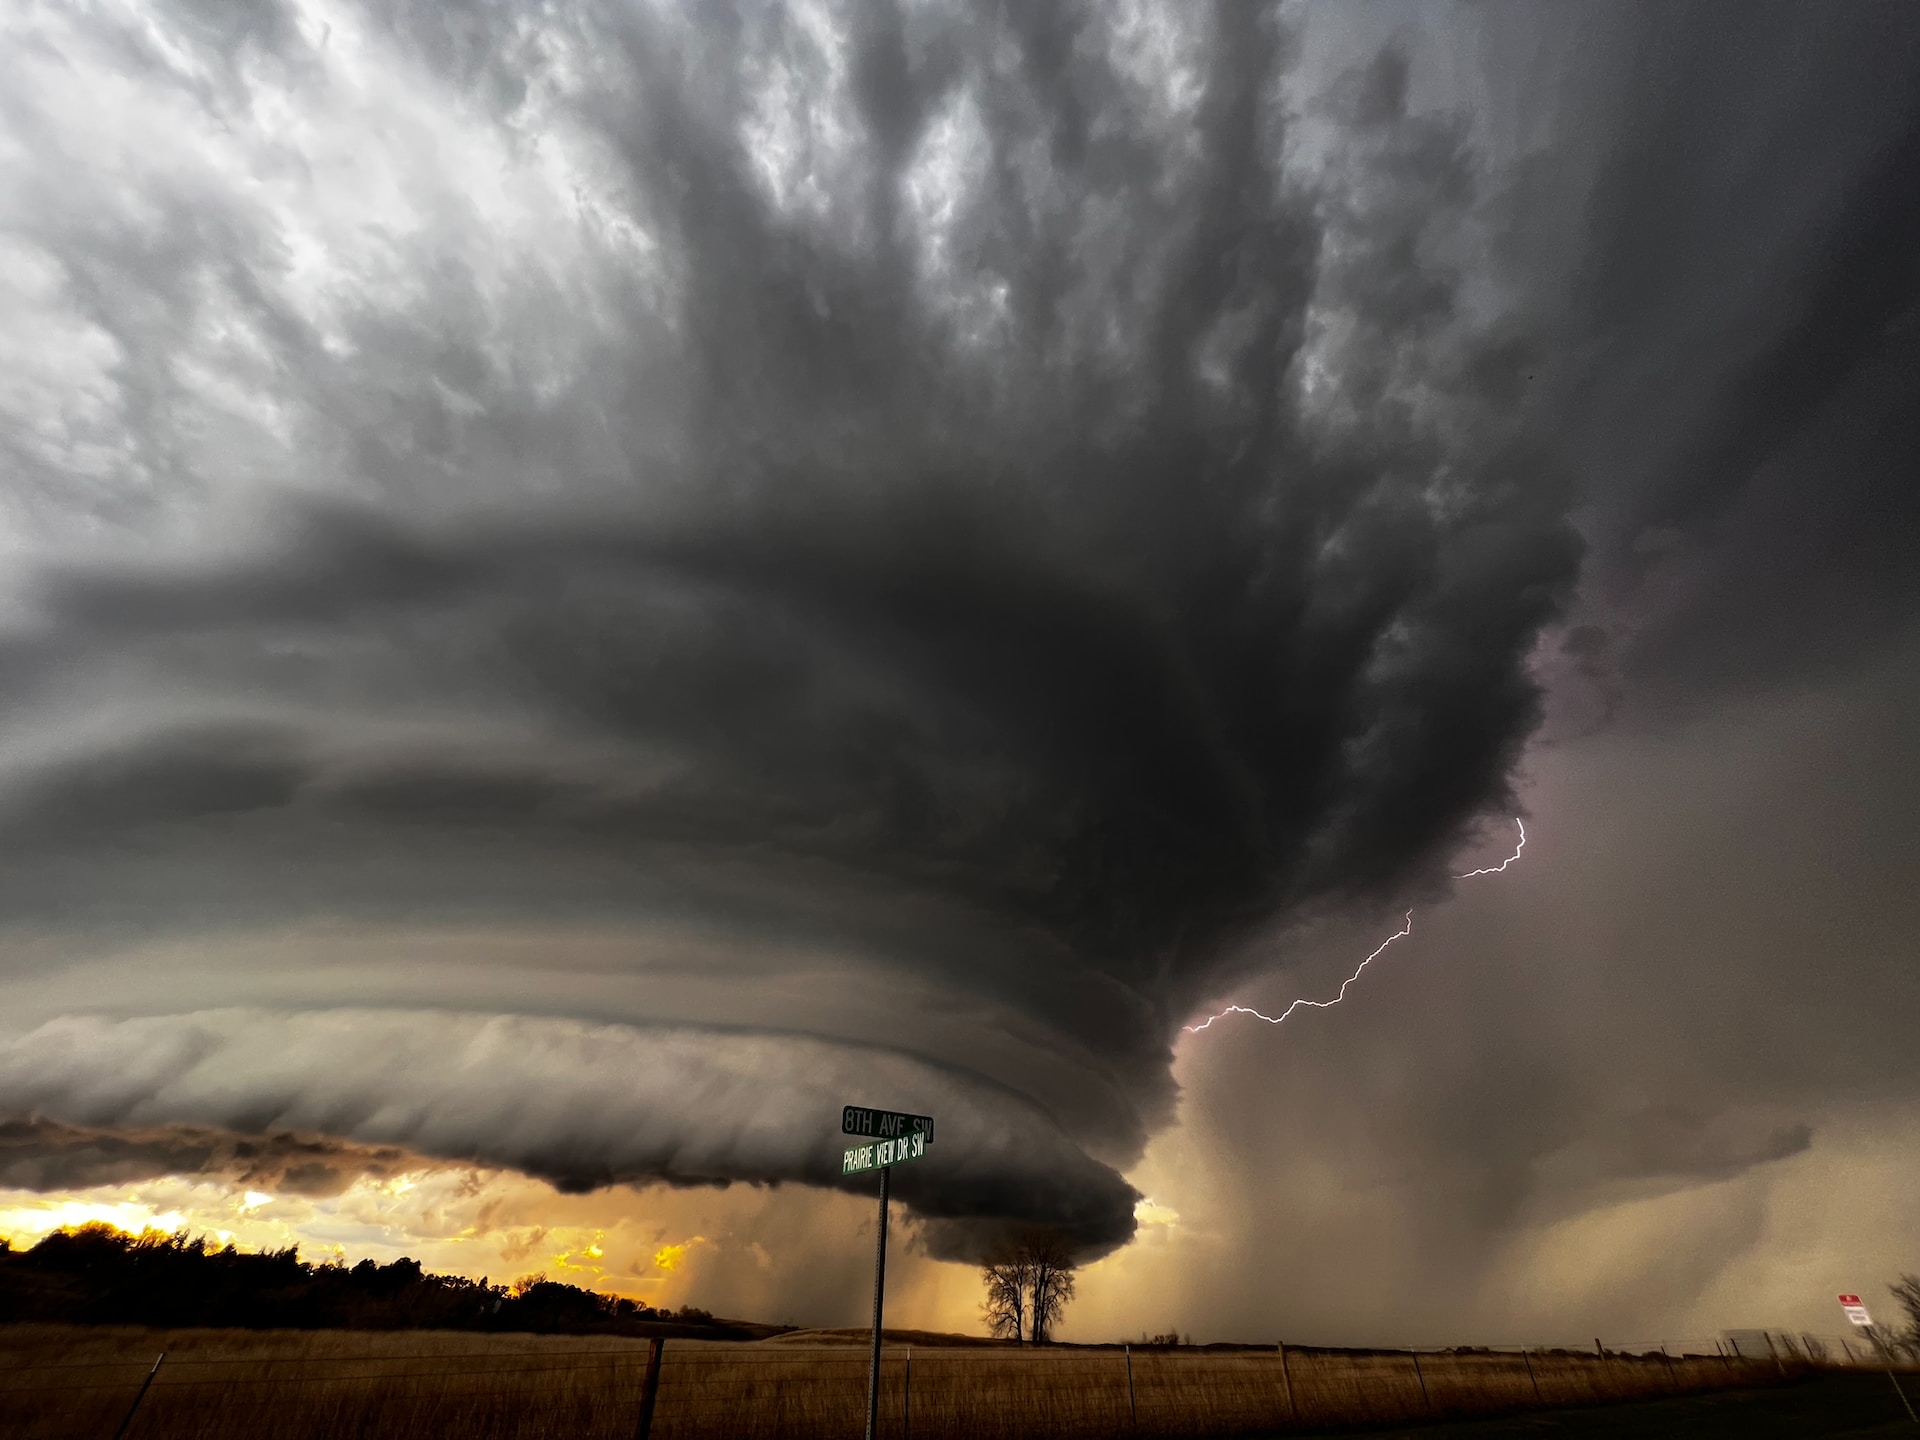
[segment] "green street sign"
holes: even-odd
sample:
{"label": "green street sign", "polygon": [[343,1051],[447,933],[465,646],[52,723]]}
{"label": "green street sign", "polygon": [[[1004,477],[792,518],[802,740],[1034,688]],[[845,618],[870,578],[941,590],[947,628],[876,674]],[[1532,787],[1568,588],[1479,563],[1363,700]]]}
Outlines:
{"label": "green street sign", "polygon": [[873,1318],[865,1440],[876,1440],[878,1429],[878,1402],[881,1368],[881,1354],[891,1167],[925,1157],[933,1137],[933,1119],[927,1116],[848,1105],[843,1107],[843,1132],[852,1135],[875,1138],[843,1148],[843,1176],[879,1171]]}
{"label": "green street sign", "polygon": [[916,1132],[924,1134],[929,1145],[933,1141],[934,1121],[930,1116],[849,1105],[843,1107],[843,1133],[883,1139],[894,1139]]}
{"label": "green street sign", "polygon": [[858,1174],[922,1158],[927,1152],[926,1132],[914,1131],[892,1140],[880,1140],[847,1147],[843,1152],[843,1175]]}

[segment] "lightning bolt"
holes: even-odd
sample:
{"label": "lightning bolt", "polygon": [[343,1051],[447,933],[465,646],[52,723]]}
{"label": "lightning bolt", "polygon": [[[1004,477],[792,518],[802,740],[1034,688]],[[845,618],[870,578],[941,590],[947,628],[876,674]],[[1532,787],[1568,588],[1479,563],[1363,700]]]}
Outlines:
{"label": "lightning bolt", "polygon": [[1231,1005],[1197,1025],[1183,1027],[1194,1034],[1206,1030],[1217,1020],[1229,1014],[1247,1014],[1271,1024],[1280,1024],[1297,1009],[1304,1007],[1326,1009],[1338,1004],[1345,996],[1347,990],[1360,976],[1371,962],[1397,940],[1410,935],[1412,931],[1412,911],[1407,911],[1402,929],[1387,937],[1376,950],[1367,956],[1341,986],[1334,999],[1323,1001],[1295,999],[1279,1017],[1270,1016],[1250,1007]]}
{"label": "lightning bolt", "polygon": [[[1412,934],[1413,911],[1409,910],[1402,928],[1386,938],[1377,948],[1363,959],[1332,999],[1321,1001],[1296,999],[1278,1016],[1270,1016],[1252,1007],[1230,1005],[1198,1024],[1182,1027],[1190,1033],[1199,1033],[1208,1029],[1217,1021],[1234,1014],[1246,1014],[1272,1025],[1281,1024],[1297,1010],[1303,1008],[1327,1009],[1339,1004],[1367,967],[1395,942]],[[1519,830],[1519,839],[1514,853],[1498,866],[1477,869],[1452,877],[1458,879],[1502,873],[1520,857],[1526,843],[1524,824],[1517,816],[1515,822]]]}
{"label": "lightning bolt", "polygon": [[1498,866],[1478,869],[1454,876],[1455,879],[1473,878],[1477,876],[1502,873],[1513,863],[1519,859],[1526,843],[1526,835],[1523,821],[1516,817],[1515,822],[1519,830],[1519,838],[1515,852]]}

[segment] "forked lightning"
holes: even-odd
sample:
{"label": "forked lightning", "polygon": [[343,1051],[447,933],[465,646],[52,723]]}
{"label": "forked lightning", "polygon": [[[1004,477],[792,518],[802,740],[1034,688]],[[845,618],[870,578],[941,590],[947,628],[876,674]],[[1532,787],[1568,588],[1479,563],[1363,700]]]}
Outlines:
{"label": "forked lightning", "polygon": [[[1244,1014],[1274,1025],[1280,1024],[1300,1008],[1326,1009],[1337,1005],[1345,998],[1348,988],[1358,980],[1368,965],[1396,941],[1411,934],[1413,912],[1409,909],[1402,928],[1386,938],[1377,948],[1361,961],[1352,974],[1342,984],[1334,998],[1324,1001],[1296,999],[1278,1016],[1271,1016],[1251,1007],[1231,1005],[1198,1024],[1182,1027],[1192,1034],[1209,1029],[1215,1021],[1234,1014]],[[1498,866],[1477,869],[1454,876],[1456,880],[1503,872],[1520,857],[1526,843],[1526,835],[1523,822],[1517,817],[1515,823],[1519,830],[1519,840],[1514,853]]]}
{"label": "forked lightning", "polygon": [[1482,875],[1502,873],[1513,863],[1519,859],[1526,843],[1526,835],[1523,821],[1516,817],[1516,824],[1519,830],[1519,838],[1515,852],[1498,866],[1478,869],[1452,877],[1456,879],[1471,878]]}

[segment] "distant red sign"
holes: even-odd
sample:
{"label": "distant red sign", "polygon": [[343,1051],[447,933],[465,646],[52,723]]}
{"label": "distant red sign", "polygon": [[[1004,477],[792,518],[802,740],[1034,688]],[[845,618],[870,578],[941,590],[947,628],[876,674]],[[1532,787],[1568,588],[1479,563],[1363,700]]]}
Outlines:
{"label": "distant red sign", "polygon": [[1857,1306],[1862,1303],[1858,1294],[1839,1294],[1838,1299],[1839,1303],[1844,1306]]}

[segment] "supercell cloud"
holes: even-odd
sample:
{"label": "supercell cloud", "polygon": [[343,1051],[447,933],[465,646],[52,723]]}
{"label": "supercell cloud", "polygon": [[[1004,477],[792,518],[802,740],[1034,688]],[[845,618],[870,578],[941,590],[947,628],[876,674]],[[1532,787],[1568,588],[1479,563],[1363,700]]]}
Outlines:
{"label": "supercell cloud", "polygon": [[1441,881],[1445,857],[1510,801],[1506,778],[1539,713],[1527,660],[1576,577],[1569,487],[1537,436],[1534,341],[1486,234],[1498,196],[1463,124],[1415,102],[1394,48],[1309,86],[1285,18],[1253,6],[208,6],[17,11],[3,54],[5,609],[0,614],[0,1091],[7,1175],[46,1185],[171,1168],[290,1174],[317,1191],[401,1153],[514,1167],[572,1189],[640,1181],[834,1183],[834,1116],[843,1100],[932,1110],[942,1144],[899,1181],[938,1253],[962,1255],[999,1224],[1052,1223],[1098,1252],[1128,1239],[1136,1195],[1120,1176],[1173,1111],[1170,1036],[1300,919]]}

